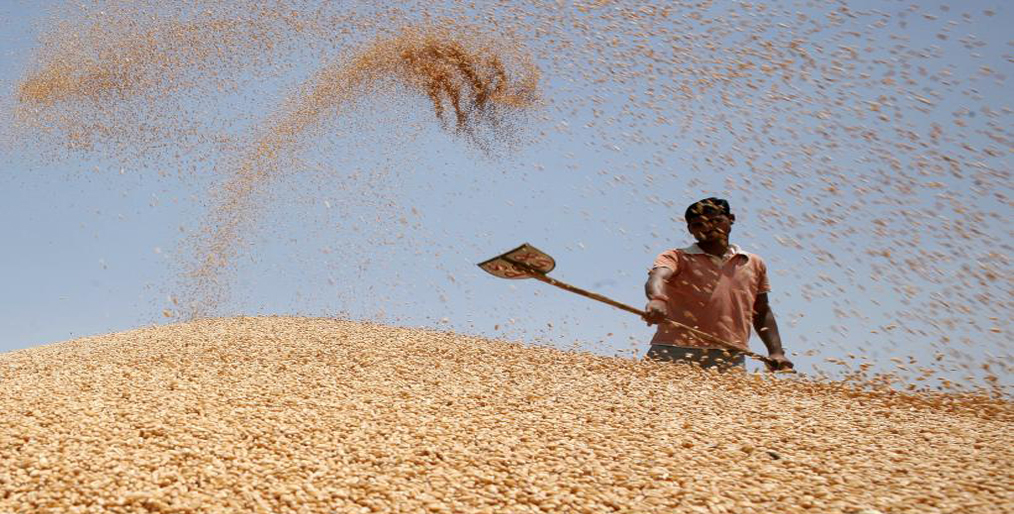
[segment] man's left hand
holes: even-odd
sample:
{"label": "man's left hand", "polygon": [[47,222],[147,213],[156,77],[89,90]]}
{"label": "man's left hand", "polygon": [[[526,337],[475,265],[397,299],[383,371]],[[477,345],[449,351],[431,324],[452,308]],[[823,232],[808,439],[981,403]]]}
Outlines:
{"label": "man's left hand", "polygon": [[768,356],[767,366],[770,371],[781,371],[794,369],[794,364],[782,353],[773,353]]}

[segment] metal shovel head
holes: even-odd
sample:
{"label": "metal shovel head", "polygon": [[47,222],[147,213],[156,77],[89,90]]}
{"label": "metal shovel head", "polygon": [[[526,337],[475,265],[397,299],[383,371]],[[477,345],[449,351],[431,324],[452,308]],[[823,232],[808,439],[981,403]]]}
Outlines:
{"label": "metal shovel head", "polygon": [[[526,243],[510,251],[478,264],[480,268],[497,277],[511,279],[520,279],[529,278],[534,271],[545,275],[555,268],[555,261],[552,257],[530,245]],[[518,266],[519,262],[525,266]]]}

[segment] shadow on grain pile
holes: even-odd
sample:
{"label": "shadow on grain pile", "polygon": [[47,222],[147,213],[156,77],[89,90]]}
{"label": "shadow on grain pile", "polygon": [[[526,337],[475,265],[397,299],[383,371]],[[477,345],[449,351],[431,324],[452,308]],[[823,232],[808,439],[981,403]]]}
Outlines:
{"label": "shadow on grain pile", "polygon": [[984,397],[856,391],[841,384],[786,380],[751,374],[714,375],[680,367],[541,348],[446,333],[319,318],[245,317],[205,320],[86,338],[0,355],[0,511],[179,512],[821,512],[1010,511],[1014,453],[1010,428],[1014,410],[1008,401]]}

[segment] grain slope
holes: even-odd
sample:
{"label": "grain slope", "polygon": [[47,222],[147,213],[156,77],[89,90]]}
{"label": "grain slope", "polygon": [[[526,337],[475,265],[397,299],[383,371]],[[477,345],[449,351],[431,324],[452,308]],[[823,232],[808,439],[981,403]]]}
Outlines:
{"label": "grain slope", "polygon": [[0,354],[0,512],[758,512],[997,512],[1014,511],[1010,402],[982,398],[857,392],[838,384],[750,375],[715,375],[671,365],[651,364],[437,332],[321,318],[241,317],[153,327]]}

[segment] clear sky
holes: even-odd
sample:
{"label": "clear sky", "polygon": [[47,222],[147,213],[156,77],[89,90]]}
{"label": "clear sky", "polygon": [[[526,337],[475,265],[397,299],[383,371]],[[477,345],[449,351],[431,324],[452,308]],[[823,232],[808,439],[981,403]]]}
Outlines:
{"label": "clear sky", "polygon": [[[771,298],[786,346],[803,373],[840,369],[825,359],[865,358],[880,369],[931,367],[951,379],[983,374],[984,361],[1008,385],[1011,330],[1010,205],[1011,99],[1005,80],[1012,70],[1011,8],[1003,2],[891,2],[725,3],[664,8],[637,3],[489,4],[419,3],[383,17],[370,8],[322,7],[365,20],[324,40],[308,30],[286,39],[262,70],[231,68],[239,90],[227,94],[199,84],[183,93],[183,102],[140,106],[168,119],[197,116],[232,142],[206,155],[175,155],[170,141],[146,159],[99,147],[90,151],[54,150],[53,136],[6,127],[0,145],[0,270],[0,352],[177,320],[166,316],[188,249],[183,239],[200,230],[213,190],[251,143],[248,135],[326,63],[339,63],[363,43],[397,27],[384,20],[418,21],[427,12],[478,20],[513,47],[530,52],[541,71],[542,106],[515,120],[518,142],[489,156],[438,123],[425,96],[407,93],[364,98],[327,121],[328,135],[307,143],[299,162],[257,197],[263,206],[236,263],[230,299],[214,313],[336,316],[455,331],[610,354],[643,355],[653,330],[631,315],[532,281],[507,282],[487,275],[474,264],[526,241],[555,256],[557,278],[642,308],[645,273],[657,252],[691,243],[680,218],[686,205],[706,196],[728,197],[738,218],[732,241],[766,258],[771,275]],[[0,0],[0,101],[5,125],[17,103],[17,86],[37,65],[52,5]],[[204,78],[217,67],[211,61],[194,69]],[[210,116],[200,106],[219,105]]]}

